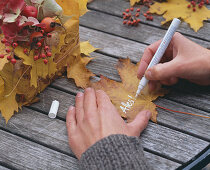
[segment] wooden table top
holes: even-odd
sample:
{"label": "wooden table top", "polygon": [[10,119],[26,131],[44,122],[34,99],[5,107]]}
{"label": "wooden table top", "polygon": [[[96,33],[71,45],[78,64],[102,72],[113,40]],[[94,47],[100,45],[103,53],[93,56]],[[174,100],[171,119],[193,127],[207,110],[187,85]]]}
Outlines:
{"label": "wooden table top", "polygon": [[[67,111],[70,105],[74,105],[74,101],[76,93],[83,90],[76,87],[73,81],[65,78],[59,78],[40,95],[40,102],[24,108],[17,114],[5,125],[4,120],[0,117],[0,170],[13,169],[78,169],[78,162],[76,158],[69,147],[65,123],[65,119]],[[90,11],[81,18],[80,27],[80,34],[81,40],[89,40],[96,47],[101,49],[93,53],[91,57],[97,57],[87,67],[97,75],[103,75],[114,80],[120,81],[120,78],[115,68],[115,65],[119,58],[129,58],[135,63],[139,61],[146,47],[150,44],[162,38],[168,28],[160,25],[160,21],[164,18],[155,15],[154,22],[143,20],[139,26],[130,28],[122,25],[122,20],[121,15],[123,10],[129,7],[129,3],[124,0],[94,0],[89,6]],[[208,119],[191,116],[158,109],[158,123],[149,122],[148,126],[141,136],[141,140],[144,148],[145,155],[151,165],[155,169],[175,169],[183,165],[187,164],[199,154],[203,152],[206,148],[210,146],[210,120]],[[210,117],[210,86],[206,87],[202,87],[183,81],[171,88],[171,92],[167,95],[157,100],[156,104],[172,109],[204,115]],[[205,21],[204,26],[196,34],[186,23],[182,23],[178,31],[190,39],[204,47],[210,47],[210,21]],[[47,115],[53,100],[60,100],[60,106],[57,118],[53,120],[49,119]]]}

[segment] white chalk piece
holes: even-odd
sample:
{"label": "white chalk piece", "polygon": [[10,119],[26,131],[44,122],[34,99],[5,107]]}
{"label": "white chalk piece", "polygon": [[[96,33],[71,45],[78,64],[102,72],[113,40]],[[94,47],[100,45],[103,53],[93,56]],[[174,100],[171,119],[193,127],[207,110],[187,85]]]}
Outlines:
{"label": "white chalk piece", "polygon": [[48,116],[50,116],[48,117],[52,119],[56,118],[59,106],[59,101],[55,100],[52,102],[52,103]]}

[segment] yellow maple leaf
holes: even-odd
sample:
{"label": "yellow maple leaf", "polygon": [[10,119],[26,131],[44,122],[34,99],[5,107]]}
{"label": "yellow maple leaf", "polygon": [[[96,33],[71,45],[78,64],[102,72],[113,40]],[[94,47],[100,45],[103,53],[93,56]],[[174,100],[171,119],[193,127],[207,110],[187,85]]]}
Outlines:
{"label": "yellow maple leaf", "polygon": [[48,59],[48,63],[46,64],[41,60],[34,61],[34,57],[32,50],[29,56],[25,54],[23,48],[19,46],[15,49],[15,53],[19,58],[23,59],[23,63],[26,65],[31,66],[31,76],[30,80],[31,86],[35,86],[33,87],[37,88],[37,82],[39,78],[47,78],[47,76],[51,76],[55,74],[57,70],[56,65],[56,64],[53,60],[54,57],[53,56],[49,58]]}
{"label": "yellow maple leaf", "polygon": [[86,41],[84,42],[80,42],[80,49],[81,53],[86,54],[84,55],[90,56],[90,52],[91,53],[98,49],[98,48],[93,47],[89,42],[90,41]]}
{"label": "yellow maple leaf", "polygon": [[19,73],[18,72],[14,70],[13,66],[14,65],[10,63],[6,63],[2,71],[0,71],[0,75],[1,77],[4,81],[4,93],[0,100],[0,110],[3,117],[4,117],[7,123],[10,118],[11,118],[14,113],[14,111],[18,111],[18,104],[16,100],[16,90],[15,86],[17,82],[18,78],[19,77],[15,75]]}
{"label": "yellow maple leaf", "polygon": [[88,12],[87,6],[88,0],[77,0],[77,1],[79,4],[80,12],[80,16],[84,15],[87,11]]}
{"label": "yellow maple leaf", "polygon": [[164,3],[155,2],[152,6],[151,4],[150,11],[151,13],[155,13],[159,15],[163,15],[163,16],[165,19],[166,20],[161,23],[164,24],[174,19],[175,18],[180,18],[182,19],[189,24],[192,29],[196,32],[203,26],[203,20],[208,20],[206,19],[210,18],[210,10],[209,10],[204,6],[201,8],[199,8],[197,4],[196,8],[195,6],[196,10],[197,11],[193,12],[192,8],[187,8],[188,4],[189,6],[189,1],[183,0],[169,0],[166,2],[162,2]]}
{"label": "yellow maple leaf", "polygon": [[92,87],[103,90],[107,93],[110,98],[112,102],[116,107],[121,116],[128,119],[128,121],[129,121],[133,120],[138,113],[143,110],[149,110],[152,112],[152,116],[151,120],[155,122],[157,121],[157,115],[156,106],[152,101],[165,94],[164,90],[160,88],[157,91],[153,92],[149,92],[147,87],[142,91],[141,95],[139,95],[135,100],[135,97],[139,82],[139,80],[137,76],[138,65],[135,65],[130,62],[130,59],[120,59],[117,66],[118,71],[121,78],[122,82],[118,82],[114,81],[102,76],[100,81],[95,83],[92,83]]}
{"label": "yellow maple leaf", "polygon": [[4,81],[1,77],[0,75],[0,98],[3,96],[4,92]]}
{"label": "yellow maple leaf", "polygon": [[84,15],[88,10],[87,9],[87,0],[56,0],[57,3],[63,8],[64,14],[65,15],[72,16],[72,19],[76,19],[78,20],[80,16]]}
{"label": "yellow maple leaf", "polygon": [[130,5],[133,6],[137,3],[141,1],[139,0],[130,0]]}
{"label": "yellow maple leaf", "polygon": [[[95,76],[95,75],[86,68],[87,61],[91,61],[91,57],[90,59],[89,56],[87,60],[82,58],[80,57],[82,56],[72,56],[72,57],[69,63],[71,65],[67,68],[68,72],[67,74],[68,78],[72,78],[74,79],[77,86],[80,87],[85,88],[89,86],[90,85],[89,82],[90,77]],[[85,58],[87,58],[86,56]]]}

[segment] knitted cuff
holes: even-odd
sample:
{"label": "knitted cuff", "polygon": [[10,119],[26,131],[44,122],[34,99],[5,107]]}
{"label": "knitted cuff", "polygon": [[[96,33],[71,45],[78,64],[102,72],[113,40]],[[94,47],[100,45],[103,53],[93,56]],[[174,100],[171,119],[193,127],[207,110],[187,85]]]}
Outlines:
{"label": "knitted cuff", "polygon": [[149,170],[150,168],[147,164],[146,160],[145,160],[142,147],[140,141],[140,139],[136,137],[129,137],[125,135],[111,135],[97,142],[92,146],[84,153],[83,153],[81,158],[80,161],[80,168],[83,169],[98,169],[102,170],[105,169],[109,170],[114,169],[136,169]]}

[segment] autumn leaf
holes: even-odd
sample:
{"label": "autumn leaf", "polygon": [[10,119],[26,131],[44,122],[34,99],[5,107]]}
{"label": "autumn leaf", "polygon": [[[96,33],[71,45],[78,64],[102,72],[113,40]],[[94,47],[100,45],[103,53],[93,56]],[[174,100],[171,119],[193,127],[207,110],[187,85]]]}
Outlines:
{"label": "autumn leaf", "polygon": [[174,19],[175,18],[180,18],[184,20],[185,22],[189,24],[192,29],[197,32],[203,25],[203,21],[208,19],[209,17],[210,19],[210,10],[209,10],[204,6],[201,8],[198,7],[198,4],[195,8],[196,10],[197,11],[193,12],[192,8],[187,8],[188,4],[189,6],[189,1],[183,0],[178,0],[180,1],[174,0],[169,0],[166,2],[162,2],[164,3],[155,2],[152,6],[151,4],[150,11],[151,13],[155,13],[159,15],[164,15],[162,16],[166,19],[160,24],[164,24]]}
{"label": "autumn leaf", "polygon": [[88,10],[87,9],[87,1],[89,0],[56,0],[57,3],[63,8],[64,14],[65,15],[72,16],[72,19],[76,19],[78,20],[80,16],[84,15]]}
{"label": "autumn leaf", "polygon": [[3,95],[4,93],[4,81],[1,77],[0,75],[0,100]]}
{"label": "autumn leaf", "polygon": [[94,47],[88,42],[90,41],[86,41],[84,42],[80,42],[80,49],[81,53],[86,54],[84,55],[90,56],[90,52],[91,53],[96,50],[98,49]]}
{"label": "autumn leaf", "polygon": [[157,113],[155,103],[151,103],[160,96],[163,96],[166,92],[166,91],[160,88],[156,91],[152,93],[148,91],[148,87],[146,87],[138,97],[136,100],[135,97],[139,82],[139,78],[138,80],[137,75],[138,64],[136,65],[131,63],[129,59],[120,59],[117,66],[117,69],[121,78],[122,82],[118,82],[107,78],[102,76],[100,81],[95,83],[92,83],[92,87],[103,90],[107,93],[110,98],[112,102],[116,107],[121,116],[128,119],[128,121],[129,121],[133,120],[138,113],[143,110],[149,110],[152,112],[152,116],[151,120],[154,122],[157,122]]}
{"label": "autumn leaf", "polygon": [[23,59],[23,63],[26,65],[31,66],[31,76],[30,80],[31,86],[35,86],[33,87],[37,88],[37,82],[39,78],[47,78],[47,76],[51,76],[55,74],[57,70],[56,65],[56,64],[53,60],[54,57],[53,56],[48,59],[48,63],[46,64],[41,60],[34,61],[33,54],[35,53],[31,52],[29,56],[25,54],[23,48],[20,46],[19,46],[15,49],[15,53],[19,58]]}
{"label": "autumn leaf", "polygon": [[80,87],[85,88],[89,86],[90,81],[90,77],[95,76],[93,73],[86,68],[87,61],[91,62],[91,58],[87,57],[84,57],[88,59],[87,60],[80,57],[82,56],[74,56],[76,57],[72,57],[72,58],[69,64],[71,65],[67,68],[68,74],[68,78],[72,78],[74,79],[77,86]]}
{"label": "autumn leaf", "polygon": [[77,1],[79,4],[80,12],[80,16],[84,15],[87,11],[88,12],[87,6],[88,0],[77,0]]}
{"label": "autumn leaf", "polygon": [[130,0],[130,5],[133,6],[137,3],[141,1],[139,0]]}
{"label": "autumn leaf", "polygon": [[15,75],[19,73],[15,71],[12,64],[10,63],[6,63],[2,71],[0,73],[1,78],[4,80],[4,94],[0,99],[0,110],[3,117],[4,117],[7,123],[10,118],[11,118],[14,113],[14,111],[18,111],[18,104],[16,100],[16,88],[14,88],[17,82],[18,78],[19,77]]}

